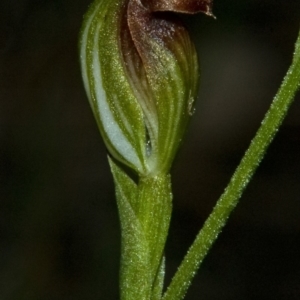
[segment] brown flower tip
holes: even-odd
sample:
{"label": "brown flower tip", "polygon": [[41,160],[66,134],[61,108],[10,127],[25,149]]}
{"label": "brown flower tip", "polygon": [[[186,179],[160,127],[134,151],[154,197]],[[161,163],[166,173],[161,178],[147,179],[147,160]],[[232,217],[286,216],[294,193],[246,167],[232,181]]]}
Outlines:
{"label": "brown flower tip", "polygon": [[148,8],[151,11],[169,11],[181,13],[193,14],[201,12],[206,14],[207,15],[214,17],[212,10],[213,0],[143,0],[142,2],[144,6]]}

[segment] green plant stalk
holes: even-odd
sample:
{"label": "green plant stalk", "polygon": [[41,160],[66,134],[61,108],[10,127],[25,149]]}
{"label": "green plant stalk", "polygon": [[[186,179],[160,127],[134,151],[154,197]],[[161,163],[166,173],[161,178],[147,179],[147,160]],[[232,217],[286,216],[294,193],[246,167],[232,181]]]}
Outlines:
{"label": "green plant stalk", "polygon": [[137,299],[150,300],[157,300],[161,299],[163,286],[164,272],[164,247],[168,232],[172,207],[172,197],[170,179],[170,175],[166,174],[162,174],[151,177],[143,177],[136,183],[111,159],[109,159],[111,170],[115,181],[117,202],[119,210],[121,224],[122,240],[120,282],[120,298],[123,300],[133,300]]}
{"label": "green plant stalk", "polygon": [[295,47],[293,61],[263,121],[257,133],[241,161],[224,192],[219,199],[216,205],[197,236],[173,278],[170,285],[162,298],[164,300],[178,300],[183,298],[196,272],[221,231],[225,225],[230,214],[236,206],[242,194],[260,163],[267,149],[283,121],[294,98],[296,92],[300,85],[300,32]]}

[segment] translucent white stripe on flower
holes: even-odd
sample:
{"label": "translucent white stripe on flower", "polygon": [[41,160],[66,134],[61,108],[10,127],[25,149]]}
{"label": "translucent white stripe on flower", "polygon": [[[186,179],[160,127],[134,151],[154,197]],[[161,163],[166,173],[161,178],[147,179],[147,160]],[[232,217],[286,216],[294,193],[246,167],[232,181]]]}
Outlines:
{"label": "translucent white stripe on flower", "polygon": [[[109,141],[107,141],[120,156],[139,170],[142,169],[141,163],[132,145],[128,140],[112,113],[111,108],[107,100],[107,96],[102,84],[101,67],[99,56],[98,42],[99,38],[99,33],[101,29],[102,22],[98,22],[95,29],[94,38],[92,45],[92,49],[88,49],[90,45],[86,44],[88,39],[92,25],[93,20],[100,11],[96,8],[89,18],[82,36],[82,45],[81,54],[83,78],[84,83],[88,97],[92,106],[96,106],[101,122],[104,131]],[[90,85],[87,63],[87,51],[92,51],[92,66],[91,70],[93,78],[94,84]],[[133,133],[125,116],[121,112],[120,116],[124,125]],[[95,99],[93,99],[93,93],[90,91],[91,87],[94,89]],[[99,8],[101,3],[96,7]]]}

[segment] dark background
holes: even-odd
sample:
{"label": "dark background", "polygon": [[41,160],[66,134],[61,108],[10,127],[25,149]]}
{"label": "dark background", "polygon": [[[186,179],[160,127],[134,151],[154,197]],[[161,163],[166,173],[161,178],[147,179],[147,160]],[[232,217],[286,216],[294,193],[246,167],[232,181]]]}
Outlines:
{"label": "dark background", "polygon": [[[100,137],[83,89],[78,62],[77,39],[82,18],[90,0],[1,0],[0,9],[0,300],[71,300],[118,299],[118,273],[120,249],[120,231],[112,181],[107,162],[105,147]],[[196,110],[185,141],[172,170],[174,197],[174,209],[167,249],[167,276],[169,280],[202,224],[225,187],[261,121],[289,65],[300,24],[300,0],[215,0],[214,9],[217,21],[202,15],[184,17],[197,45],[201,62],[201,87]],[[224,231],[208,256],[187,295],[187,299],[220,300],[243,299],[300,299],[300,101],[299,94],[282,127]]]}

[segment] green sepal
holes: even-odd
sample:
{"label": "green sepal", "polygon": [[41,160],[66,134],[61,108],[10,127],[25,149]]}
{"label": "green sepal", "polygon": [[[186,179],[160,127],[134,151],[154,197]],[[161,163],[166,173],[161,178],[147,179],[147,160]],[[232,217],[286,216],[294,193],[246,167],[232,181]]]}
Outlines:
{"label": "green sepal", "polygon": [[141,108],[133,92],[128,80],[120,47],[120,29],[125,8],[126,0],[97,0],[93,2],[85,16],[80,35],[80,55],[82,75],[85,87],[91,106],[99,127],[102,136],[106,145],[112,156],[121,162],[130,167],[140,174],[146,173],[147,168],[146,163],[146,134],[143,113]]}

